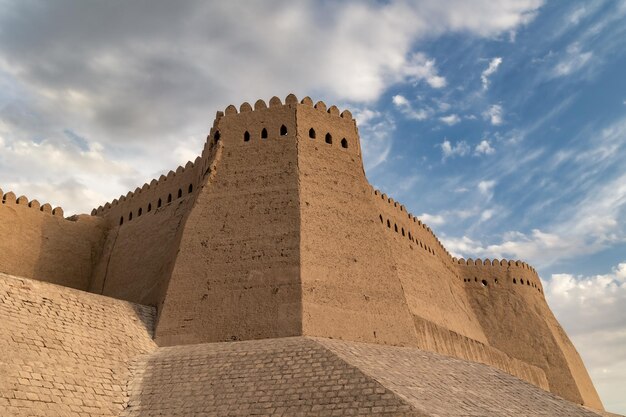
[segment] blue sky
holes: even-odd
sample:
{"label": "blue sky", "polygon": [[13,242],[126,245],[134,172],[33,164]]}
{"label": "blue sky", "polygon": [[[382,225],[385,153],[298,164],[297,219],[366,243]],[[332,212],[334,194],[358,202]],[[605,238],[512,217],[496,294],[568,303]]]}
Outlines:
{"label": "blue sky", "polygon": [[351,109],[359,124],[368,179],[426,221],[452,252],[460,256],[522,259],[536,266],[544,282],[549,303],[581,352],[607,409],[626,413],[626,195],[626,1],[558,1],[520,0],[339,2],[313,1],[226,2],[222,3],[147,1],[89,3],[68,1],[49,2],[0,0],[0,188],[65,207],[66,212],[86,212],[197,156],[216,111],[229,105],[294,92]]}

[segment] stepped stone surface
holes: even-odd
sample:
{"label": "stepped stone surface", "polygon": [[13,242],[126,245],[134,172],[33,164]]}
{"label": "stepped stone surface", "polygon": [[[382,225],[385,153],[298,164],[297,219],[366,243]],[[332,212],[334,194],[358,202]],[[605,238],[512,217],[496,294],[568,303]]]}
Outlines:
{"label": "stepped stone surface", "polygon": [[595,417],[599,415],[501,371],[486,366],[412,348],[405,348],[318,338],[295,337],[252,341],[202,344],[161,348],[136,360],[133,366],[134,378],[129,390],[129,403],[122,416],[187,416],[192,415],[223,416],[264,415],[293,416],[401,415],[406,416],[579,416]]}
{"label": "stepped stone surface", "polygon": [[585,416],[593,417],[599,414],[579,406],[503,372],[485,365],[462,360],[416,349],[323,339],[316,339],[343,359],[379,382],[419,410],[423,410],[427,415],[438,416]]}
{"label": "stepped stone surface", "polygon": [[424,416],[396,395],[313,340],[299,337],[240,342],[215,343],[161,348],[153,354],[145,355],[134,364],[135,378],[130,386],[130,400],[121,416],[183,416],[200,415],[223,416],[267,415],[286,416],[342,416],[347,415]]}
{"label": "stepped stone surface", "polygon": [[151,308],[38,281],[16,278],[0,273],[0,411],[0,416],[118,416],[126,401],[125,387],[129,376],[128,361],[139,354],[151,351],[156,347],[151,338],[155,311]]}

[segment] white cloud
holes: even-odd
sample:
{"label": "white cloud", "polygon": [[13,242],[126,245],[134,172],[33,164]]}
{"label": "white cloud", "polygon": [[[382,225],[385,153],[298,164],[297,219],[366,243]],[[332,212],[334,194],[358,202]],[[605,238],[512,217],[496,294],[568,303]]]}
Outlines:
{"label": "white cloud", "polygon": [[415,82],[423,80],[427,82],[432,88],[441,88],[446,86],[446,81],[444,77],[438,75],[434,59],[428,59],[423,53],[415,53],[410,58],[406,66],[402,69],[402,73],[410,80]]}
{"label": "white cloud", "polygon": [[444,139],[444,140],[440,145],[442,152],[444,161],[448,158],[458,156],[463,156],[467,155],[470,149],[469,145],[464,141],[460,141],[453,145],[448,139]]}
{"label": "white cloud", "polygon": [[449,114],[451,115],[441,117],[438,119],[442,122],[450,126],[454,125],[460,122],[461,118],[456,114]]}
{"label": "white cloud", "polygon": [[478,183],[477,187],[480,193],[486,196],[492,196],[493,194],[493,189],[496,184],[496,180],[483,180]]}
{"label": "white cloud", "polygon": [[486,155],[490,155],[494,153],[495,149],[493,148],[488,140],[483,140],[477,145],[476,146],[474,151],[475,155],[479,155],[483,154]]}
{"label": "white cloud", "polygon": [[487,209],[482,212],[480,217],[480,221],[486,221],[492,218],[495,213],[495,210],[491,209]]}
{"label": "white cloud", "polygon": [[392,97],[392,101],[396,108],[404,115],[408,118],[420,121],[426,120],[432,116],[433,112],[431,108],[414,109],[411,103],[404,96],[400,95],[396,95]]}
{"label": "white cloud", "polygon": [[579,43],[573,43],[567,47],[566,54],[555,66],[552,71],[552,77],[558,77],[567,76],[575,72],[579,71],[589,63],[592,62],[593,53],[590,51],[583,51]]}
{"label": "white cloud", "polygon": [[626,409],[626,400],[623,395],[623,382],[626,377],[626,261],[615,266],[610,273],[591,276],[583,276],[566,273],[552,274],[551,279],[544,283],[544,291],[548,301],[558,319],[574,343],[581,355],[598,391],[602,393],[604,405],[609,409]]}
{"label": "white cloud", "polygon": [[502,106],[495,104],[497,105],[492,105],[483,113],[483,117],[487,120],[489,120],[492,125],[499,125],[503,123],[502,115],[503,111]]}
{"label": "white cloud", "polygon": [[499,66],[502,62],[502,57],[494,57],[490,62],[487,68],[482,72],[481,77],[482,85],[484,90],[488,89],[489,83],[489,77],[497,71]]}
{"label": "white cloud", "polygon": [[436,215],[425,213],[424,213],[417,217],[427,224],[433,226],[437,226],[445,224],[445,220],[443,216],[441,215]]}

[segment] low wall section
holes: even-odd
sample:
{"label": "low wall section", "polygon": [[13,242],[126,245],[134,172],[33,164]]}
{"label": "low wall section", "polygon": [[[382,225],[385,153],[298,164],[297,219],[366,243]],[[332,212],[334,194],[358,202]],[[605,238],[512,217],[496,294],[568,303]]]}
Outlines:
{"label": "low wall section", "polygon": [[29,201],[24,195],[16,199],[14,192],[3,193],[0,189],[0,235],[4,237],[0,242],[0,272],[54,283],[83,290],[88,288],[94,265],[100,257],[105,233],[105,223],[100,219],[83,215],[64,218],[62,209],[58,207],[53,209],[49,204],[41,204],[36,200]]}

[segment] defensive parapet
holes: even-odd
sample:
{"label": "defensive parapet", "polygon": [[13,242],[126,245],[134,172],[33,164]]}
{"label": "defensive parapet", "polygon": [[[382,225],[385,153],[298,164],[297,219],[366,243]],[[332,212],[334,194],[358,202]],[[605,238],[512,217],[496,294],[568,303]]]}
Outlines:
{"label": "defensive parapet", "polygon": [[2,204],[7,205],[18,205],[40,211],[40,212],[63,218],[64,213],[62,207],[57,207],[53,208],[49,203],[40,204],[39,201],[34,199],[30,201],[24,196],[16,197],[15,193],[9,191],[8,193],[4,194],[2,189],[0,189],[0,196]]}
{"label": "defensive parapet", "polygon": [[54,207],[48,203],[42,204],[35,199],[31,200],[24,196],[16,197],[15,193],[0,191],[0,235],[8,238],[0,240],[0,272],[64,285],[84,290],[88,288],[93,266],[93,260],[100,255],[101,245],[100,239],[104,231],[102,222],[85,215],[80,215],[64,218],[64,211],[59,207]]}

